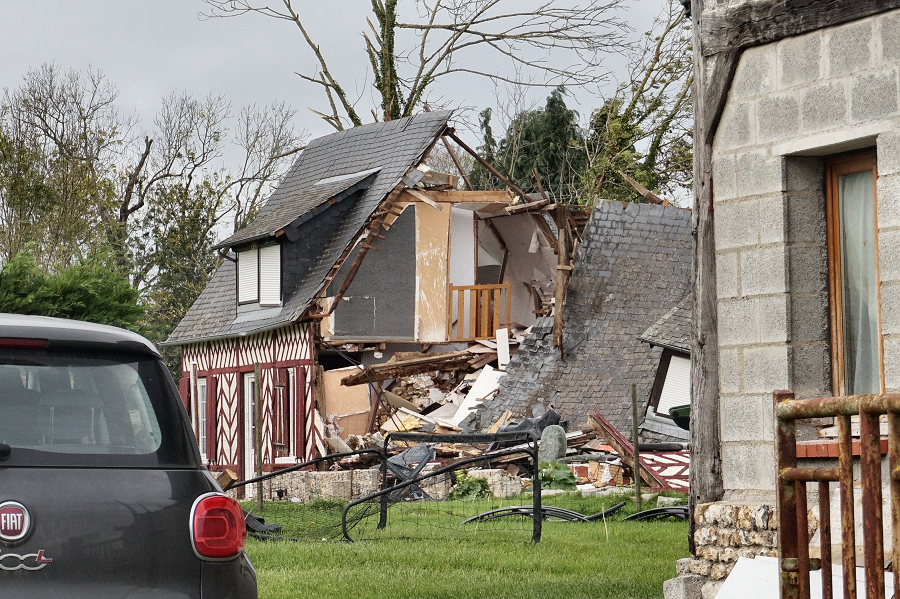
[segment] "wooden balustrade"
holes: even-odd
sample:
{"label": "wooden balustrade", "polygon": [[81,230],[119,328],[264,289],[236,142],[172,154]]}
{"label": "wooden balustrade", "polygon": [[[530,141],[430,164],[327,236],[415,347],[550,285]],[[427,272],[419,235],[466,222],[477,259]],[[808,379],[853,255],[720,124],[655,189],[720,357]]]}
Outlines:
{"label": "wooden balustrade", "polygon": [[472,341],[482,339],[493,339],[497,329],[507,325],[510,319],[511,284],[507,282],[502,284],[458,286],[450,285],[448,312],[448,341]]}

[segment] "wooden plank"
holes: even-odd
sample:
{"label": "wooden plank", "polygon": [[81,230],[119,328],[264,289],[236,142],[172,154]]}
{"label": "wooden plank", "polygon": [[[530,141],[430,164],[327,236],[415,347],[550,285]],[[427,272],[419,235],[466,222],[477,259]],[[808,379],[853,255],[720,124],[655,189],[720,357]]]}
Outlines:
{"label": "wooden plank", "polygon": [[483,158],[456,136],[454,131],[450,128],[447,128],[445,133],[461,148],[468,153],[477,161],[526,202],[529,201],[528,195],[523,191],[514,183],[508,179]]}
{"label": "wooden plank", "polygon": [[470,181],[464,169],[446,137],[441,136],[441,139],[456,168],[466,184],[467,190],[474,190],[474,187]]}
{"label": "wooden plank", "polygon": [[666,483],[660,479],[640,461],[635,468],[632,444],[610,423],[596,410],[587,418],[591,426],[618,454],[623,463],[630,467],[645,482],[651,487],[666,488]]}
{"label": "wooden plank", "polygon": [[535,212],[549,207],[550,201],[546,199],[511,206],[497,212],[497,213],[482,217],[482,220],[488,220],[501,217],[509,216],[526,212]]}
{"label": "wooden plank", "polygon": [[477,289],[470,289],[468,294],[469,296],[470,316],[469,321],[470,326],[469,331],[469,337],[474,338],[478,338],[477,329],[477,306],[478,304]]}
{"label": "wooden plank", "polygon": [[405,192],[411,195],[417,200],[426,204],[438,210],[443,210],[441,204],[435,201],[430,197],[426,194],[415,189],[409,187]]}
{"label": "wooden plank", "polygon": [[453,329],[453,304],[454,300],[453,295],[454,292],[452,284],[448,284],[448,291],[447,298],[448,296],[447,317],[447,340],[454,340]]}
{"label": "wooden plank", "polygon": [[481,322],[481,325],[478,337],[483,338],[494,338],[493,331],[491,330],[490,315],[491,311],[490,300],[491,297],[490,290],[486,289],[482,289],[479,293]]}
{"label": "wooden plank", "polygon": [[[483,190],[478,191],[458,190],[445,191],[425,190],[417,190],[419,193],[429,198],[433,202],[444,204],[464,204],[468,203],[491,204],[511,204],[514,198],[505,190]],[[397,201],[400,202],[410,202],[415,201],[414,197],[410,197],[410,189],[407,188]]]}
{"label": "wooden plank", "polygon": [[[764,0],[732,6],[724,10],[713,10],[706,13],[701,21],[702,52],[705,57],[737,48],[744,48],[773,42],[845,23],[900,8],[900,0]],[[695,7],[692,12],[699,18]]]}
{"label": "wooden plank", "polygon": [[558,349],[560,359],[564,359],[563,340],[564,318],[564,309],[569,273],[565,267],[569,264],[567,235],[565,234],[566,220],[566,210],[560,206],[555,213],[558,233],[556,284],[554,298],[553,346]]}
{"label": "wooden plank", "polygon": [[491,329],[491,335],[492,337],[496,335],[496,329],[500,328],[501,318],[501,299],[502,291],[499,287],[493,290],[493,316]]}
{"label": "wooden plank", "polygon": [[462,339],[466,338],[465,329],[465,295],[462,291],[457,289],[457,299],[458,303],[457,320],[457,332],[456,339]]}
{"label": "wooden plank", "polygon": [[511,319],[511,282],[509,281],[505,284],[506,296],[506,313],[503,324],[505,325],[510,323]]}
{"label": "wooden plank", "polygon": [[503,426],[508,423],[512,416],[512,412],[507,409],[500,417],[490,428],[487,432],[490,434],[496,433]]}
{"label": "wooden plank", "polygon": [[375,365],[358,370],[353,374],[342,379],[341,384],[345,386],[350,386],[369,382],[381,381],[392,378],[443,369],[450,369],[462,367],[471,359],[472,355],[467,350],[449,353]]}

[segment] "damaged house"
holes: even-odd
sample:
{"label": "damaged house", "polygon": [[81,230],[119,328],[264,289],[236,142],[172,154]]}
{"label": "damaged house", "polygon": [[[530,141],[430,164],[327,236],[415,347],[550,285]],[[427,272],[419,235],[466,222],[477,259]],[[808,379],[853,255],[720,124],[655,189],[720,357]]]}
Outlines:
{"label": "damaged house", "polygon": [[[254,221],[217,245],[229,255],[166,343],[183,347],[180,392],[191,415],[203,455],[213,470],[232,469],[242,478],[331,452],[325,443],[326,426],[343,433],[372,430],[376,409],[375,382],[417,372],[477,368],[497,359],[490,342],[498,328],[525,329],[540,315],[551,312],[557,274],[557,224],[545,214],[554,208],[548,200],[500,191],[456,191],[457,178],[428,168],[429,152],[446,135],[468,151],[447,123],[452,113],[444,111],[358,127],[316,139],[304,150]],[[471,344],[480,342],[481,351],[467,350]],[[571,221],[568,210],[554,212]],[[366,367],[349,366],[348,357]]]}
{"label": "damaged house", "polygon": [[[585,230],[568,286],[563,313],[565,331],[561,350],[553,347],[553,318],[540,318],[511,360],[497,397],[486,404],[479,417],[481,427],[487,427],[507,410],[517,417],[527,417],[534,404],[552,405],[571,429],[587,426],[588,417],[597,409],[617,430],[631,438],[631,386],[636,383],[641,409],[640,437],[642,442],[684,442],[687,433],[656,408],[667,383],[671,394],[674,384],[666,374],[683,366],[684,342],[691,330],[688,317],[686,333],[678,324],[684,324],[683,311],[676,310],[690,292],[691,264],[691,211],[671,206],[599,201]],[[652,392],[656,403],[644,416]]]}

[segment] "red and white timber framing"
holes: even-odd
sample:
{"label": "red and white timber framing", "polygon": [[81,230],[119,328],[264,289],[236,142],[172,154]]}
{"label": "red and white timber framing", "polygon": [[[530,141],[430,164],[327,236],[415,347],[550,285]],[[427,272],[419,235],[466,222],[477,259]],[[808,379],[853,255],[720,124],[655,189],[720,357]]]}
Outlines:
{"label": "red and white timber framing", "polygon": [[[259,364],[261,369],[260,396],[262,407],[262,444],[263,470],[270,471],[276,467],[274,439],[276,401],[288,392],[291,405],[291,446],[287,449],[288,461],[300,462],[315,458],[317,441],[322,443],[321,433],[316,425],[316,411],[314,391],[315,360],[313,336],[309,323],[297,323],[285,327],[245,337],[234,337],[185,345],[182,352],[180,394],[196,430],[199,420],[195,415],[200,402],[194,397],[197,379],[206,379],[206,447],[201,448],[212,470],[231,469],[246,476],[252,473],[246,462],[246,430],[252,425],[253,413],[247,413],[245,378]],[[194,432],[200,438],[199,430]]]}

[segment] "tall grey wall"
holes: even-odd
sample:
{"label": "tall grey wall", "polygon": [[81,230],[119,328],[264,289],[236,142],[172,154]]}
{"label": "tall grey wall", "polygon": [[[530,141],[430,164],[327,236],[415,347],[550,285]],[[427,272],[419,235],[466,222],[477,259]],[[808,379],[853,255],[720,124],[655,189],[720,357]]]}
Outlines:
{"label": "tall grey wall", "polygon": [[774,490],[772,390],[793,389],[803,398],[831,393],[823,157],[855,149],[878,148],[878,224],[885,376],[888,391],[900,390],[900,155],[898,81],[900,74],[900,12],[894,12],[748,50],[741,57],[714,144],[713,174],[719,322],[720,418],[726,499],[770,497]]}

